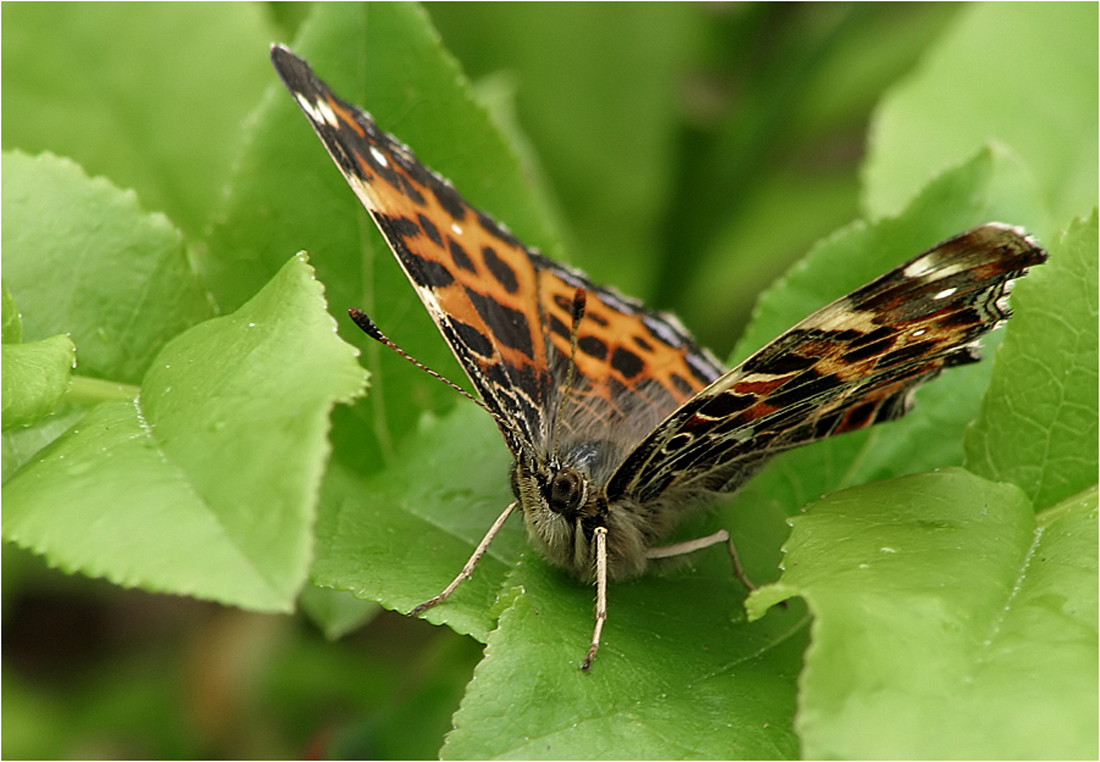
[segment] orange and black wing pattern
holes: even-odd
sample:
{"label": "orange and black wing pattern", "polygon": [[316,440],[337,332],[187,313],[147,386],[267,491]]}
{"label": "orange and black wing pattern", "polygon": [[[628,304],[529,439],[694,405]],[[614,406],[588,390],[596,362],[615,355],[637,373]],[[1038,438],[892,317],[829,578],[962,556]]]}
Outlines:
{"label": "orange and black wing pattern", "polygon": [[[521,243],[504,225],[468,203],[445,178],[425,167],[404,144],[381,130],[366,111],[337,97],[303,60],[281,46],[273,46],[271,54],[276,70],[353,190],[373,218],[425,306],[487,406],[496,413],[501,430],[513,452],[542,450],[554,439],[556,425],[575,432],[560,437],[562,447],[591,434],[592,426],[625,426],[635,443],[656,423],[716,379],[724,369],[670,316],[649,310],[640,303],[591,283],[584,274],[553,261]],[[579,291],[584,305],[583,318],[573,326]]]}

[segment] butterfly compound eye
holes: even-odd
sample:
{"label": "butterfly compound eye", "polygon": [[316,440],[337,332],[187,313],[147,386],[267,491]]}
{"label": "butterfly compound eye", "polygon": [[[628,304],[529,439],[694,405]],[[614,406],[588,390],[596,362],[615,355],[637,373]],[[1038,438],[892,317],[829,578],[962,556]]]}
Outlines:
{"label": "butterfly compound eye", "polygon": [[568,515],[575,513],[585,500],[587,489],[585,479],[575,468],[563,468],[553,475],[550,485],[550,492],[549,505],[550,509],[559,514]]}

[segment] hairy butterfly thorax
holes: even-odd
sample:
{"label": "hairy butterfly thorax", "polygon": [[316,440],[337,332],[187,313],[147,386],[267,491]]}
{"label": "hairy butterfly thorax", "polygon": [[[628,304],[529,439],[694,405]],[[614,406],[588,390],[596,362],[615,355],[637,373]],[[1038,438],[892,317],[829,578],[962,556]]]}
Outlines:
{"label": "hairy butterfly thorax", "polygon": [[[977,339],[1010,317],[1006,299],[1013,279],[1046,260],[1046,252],[1021,229],[994,222],[958,234],[810,315],[733,369],[726,370],[670,315],[656,312],[523,245],[506,227],[465,201],[450,182],[423,166],[406,146],[380,129],[366,111],[337,97],[300,58],[278,44],[271,49],[273,65],[340,170],[377,225],[481,399],[429,371],[478,403],[492,416],[514,458],[510,479],[515,498],[493,523],[459,574],[444,590],[411,611],[411,615],[443,602],[472,571],[505,521],[518,508],[531,541],[550,562],[596,587],[596,623],[582,668],[587,669],[597,651],[607,613],[607,581],[642,575],[656,561],[721,543],[728,547],[736,575],[747,584],[725,530],[687,542],[663,545],[681,519],[710,496],[735,490],[771,456],[794,447],[898,418],[908,409],[912,392],[947,367],[977,361]],[[349,315],[370,336],[402,353],[363,312],[352,309]]]}

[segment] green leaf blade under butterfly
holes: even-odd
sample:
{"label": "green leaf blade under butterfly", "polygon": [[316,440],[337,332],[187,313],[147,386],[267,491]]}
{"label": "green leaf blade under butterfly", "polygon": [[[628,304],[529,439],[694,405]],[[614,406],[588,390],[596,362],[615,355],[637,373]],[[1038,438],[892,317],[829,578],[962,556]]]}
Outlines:
{"label": "green leaf blade under butterfly", "polygon": [[[442,590],[459,572],[483,534],[513,498],[506,483],[509,456],[491,419],[475,406],[465,404],[441,419],[425,416],[417,433],[402,445],[395,465],[378,475],[363,477],[335,463],[325,478],[317,530],[317,555],[310,576],[315,584],[346,591],[405,613]],[[435,624],[444,624],[484,642],[495,622],[494,604],[506,574],[525,544],[521,524],[512,520],[503,529],[480,562],[473,577],[462,584],[446,604],[428,610],[424,617]],[[439,449],[440,441],[463,444]]]}

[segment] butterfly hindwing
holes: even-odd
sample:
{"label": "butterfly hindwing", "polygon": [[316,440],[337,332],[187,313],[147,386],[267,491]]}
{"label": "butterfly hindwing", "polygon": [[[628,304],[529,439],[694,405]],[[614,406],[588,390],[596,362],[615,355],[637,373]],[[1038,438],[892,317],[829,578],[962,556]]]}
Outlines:
{"label": "butterfly hindwing", "polygon": [[1019,229],[993,223],[975,228],[940,244],[863,287],[814,313],[715,382],[658,426],[626,460],[608,484],[609,497],[629,496],[644,503],[675,487],[727,490],[737,487],[763,459],[778,451],[899,417],[906,411],[910,392],[945,368],[977,360],[975,341],[1010,316],[1004,300],[1013,279],[1046,259],[1046,253]]}

